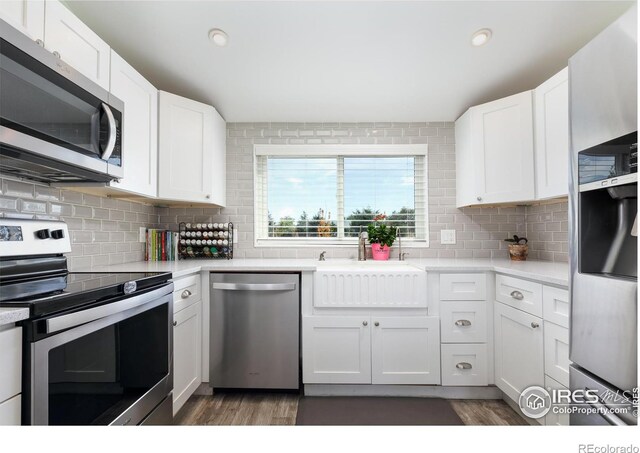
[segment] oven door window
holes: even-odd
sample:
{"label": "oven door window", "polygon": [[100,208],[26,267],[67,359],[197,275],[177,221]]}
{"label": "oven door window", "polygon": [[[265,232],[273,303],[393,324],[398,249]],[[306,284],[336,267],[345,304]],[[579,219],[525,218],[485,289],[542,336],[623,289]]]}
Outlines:
{"label": "oven door window", "polygon": [[49,350],[48,403],[49,410],[48,417],[49,425],[108,425],[113,421],[168,374],[169,354],[168,305],[164,304],[57,347]]}

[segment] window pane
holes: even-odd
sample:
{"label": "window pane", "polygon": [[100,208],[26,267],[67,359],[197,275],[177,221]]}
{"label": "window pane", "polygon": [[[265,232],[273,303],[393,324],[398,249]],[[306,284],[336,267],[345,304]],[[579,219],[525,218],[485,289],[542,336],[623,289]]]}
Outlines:
{"label": "window pane", "polygon": [[312,238],[337,236],[337,158],[287,158],[269,157],[267,165],[268,215],[268,237],[307,237]]}
{"label": "window pane", "polygon": [[345,237],[357,237],[360,225],[364,229],[373,219],[378,214],[387,214],[388,223],[399,227],[402,237],[415,237],[415,157],[371,157],[367,158],[353,157],[344,157],[344,197]]}

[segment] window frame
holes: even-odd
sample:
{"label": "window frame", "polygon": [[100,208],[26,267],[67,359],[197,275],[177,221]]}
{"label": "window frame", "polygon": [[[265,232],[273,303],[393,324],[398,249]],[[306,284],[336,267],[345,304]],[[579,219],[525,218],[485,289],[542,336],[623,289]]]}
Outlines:
{"label": "window frame", "polygon": [[[254,207],[253,214],[254,218],[253,225],[254,247],[260,248],[287,247],[311,247],[315,248],[327,246],[334,247],[353,247],[357,245],[357,238],[268,238],[259,237],[259,232],[264,231],[264,223],[267,218],[263,213],[267,188],[267,182],[264,176],[264,170],[258,174],[259,156],[271,156],[304,158],[321,157],[382,157],[415,156],[423,157],[424,166],[423,200],[425,239],[403,241],[401,246],[412,248],[428,248],[430,243],[428,189],[429,185],[428,174],[428,144],[375,145],[349,144],[344,145],[336,144],[307,144],[303,145],[273,144],[254,144],[253,149],[253,189]],[[344,224],[343,215],[336,218],[339,225]]]}

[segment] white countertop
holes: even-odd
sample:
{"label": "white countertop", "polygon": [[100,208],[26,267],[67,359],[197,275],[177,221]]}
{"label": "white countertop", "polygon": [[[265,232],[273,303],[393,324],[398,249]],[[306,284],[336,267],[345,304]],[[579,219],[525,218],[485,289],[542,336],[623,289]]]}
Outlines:
{"label": "white countertop", "polygon": [[[149,262],[145,261],[94,267],[89,270],[99,272],[171,272],[175,278],[203,271],[315,271],[318,266],[318,261],[314,259],[247,259],[215,260],[199,259],[173,262]],[[406,263],[427,271],[467,271],[471,272],[490,271],[526,278],[561,286],[568,286],[569,268],[568,263],[558,263],[543,261],[529,261],[519,262],[506,259],[407,259]]]}
{"label": "white countertop", "polygon": [[17,322],[29,318],[29,308],[24,308],[4,307],[0,309],[0,326]]}

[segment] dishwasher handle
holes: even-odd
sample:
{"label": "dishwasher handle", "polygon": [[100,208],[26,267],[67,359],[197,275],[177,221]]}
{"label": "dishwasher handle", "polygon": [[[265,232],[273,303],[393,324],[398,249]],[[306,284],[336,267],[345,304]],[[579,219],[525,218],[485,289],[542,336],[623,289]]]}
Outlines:
{"label": "dishwasher handle", "polygon": [[239,291],[290,291],[296,289],[296,283],[273,283],[261,284],[239,283],[212,283],[212,289]]}

